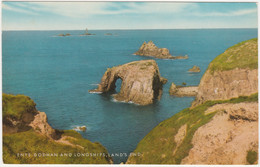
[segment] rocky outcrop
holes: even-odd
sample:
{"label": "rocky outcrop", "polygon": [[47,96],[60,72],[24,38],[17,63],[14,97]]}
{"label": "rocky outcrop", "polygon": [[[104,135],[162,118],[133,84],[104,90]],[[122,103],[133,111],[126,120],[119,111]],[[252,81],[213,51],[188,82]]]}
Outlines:
{"label": "rocky outcrop", "polygon": [[191,69],[188,70],[188,72],[198,72],[196,73],[200,72],[200,68],[198,66],[194,65]]}
{"label": "rocky outcrop", "polygon": [[198,94],[195,101],[193,102],[193,106],[195,106],[209,100],[223,100],[241,96],[248,96],[254,93],[258,92],[258,70],[256,69],[252,70],[248,69],[233,69],[235,70],[225,71],[217,71],[212,74],[208,71],[206,72],[200,82],[198,90]]}
{"label": "rocky outcrop", "polygon": [[257,64],[258,60],[257,51],[257,40],[254,39],[252,40],[245,41],[232,47],[228,49],[222,54],[215,58],[210,64],[207,70],[203,76],[200,82],[199,87],[198,94],[195,101],[193,102],[192,106],[195,106],[209,100],[224,100],[241,96],[248,96],[254,93],[258,93],[258,71]]}
{"label": "rocky outcrop", "polygon": [[198,92],[198,87],[194,86],[177,86],[172,82],[171,86],[169,90],[169,94],[172,95],[180,97],[187,96],[196,96]]}
{"label": "rocky outcrop", "polygon": [[34,120],[34,116],[38,114],[37,113],[36,105],[29,97],[21,95],[16,95],[16,96],[3,93],[3,101],[2,99],[3,107],[2,106],[3,114],[3,133],[5,134],[9,134],[26,131],[30,129],[31,129],[30,123]]}
{"label": "rocky outcrop", "polygon": [[86,126],[78,126],[73,129],[77,131],[83,131],[84,133],[87,129]]}
{"label": "rocky outcrop", "polygon": [[70,34],[68,33],[64,34],[60,34],[57,36],[63,37],[70,36]]}
{"label": "rocky outcrop", "polygon": [[247,164],[247,154],[249,150],[257,151],[258,145],[258,102],[252,103],[225,104],[217,104],[205,111],[205,114],[209,114],[215,111],[219,111],[218,112],[209,123],[199,128],[195,133],[192,140],[193,147],[190,151],[188,156],[182,160],[182,164],[219,164],[217,165],[226,164]]}
{"label": "rocky outcrop", "polygon": [[47,115],[43,112],[39,112],[38,110],[38,114],[34,116],[34,120],[29,124],[35,131],[44,135],[45,136],[49,137],[49,138],[57,140],[60,139],[62,132],[61,132],[58,130],[52,128],[47,121]]}
{"label": "rocky outcrop", "polygon": [[188,57],[187,55],[183,56],[173,56],[170,54],[168,49],[166,48],[159,48],[151,41],[147,42],[149,43],[144,42],[137,52],[133,53],[136,55],[145,56],[149,56],[161,59],[187,59]]}
{"label": "rocky outcrop", "polygon": [[122,65],[107,69],[107,70],[103,76],[99,85],[97,89],[88,91],[91,92],[99,92],[103,93],[115,90],[116,86],[115,84],[118,79],[122,80],[121,88],[119,93],[114,95],[114,98],[119,101],[128,102],[133,102],[141,105],[145,105],[153,103],[155,99],[160,99],[162,91],[163,84],[167,82],[165,79],[160,76],[159,69],[155,61],[153,60],[144,60],[140,61],[136,61],[132,62]]}

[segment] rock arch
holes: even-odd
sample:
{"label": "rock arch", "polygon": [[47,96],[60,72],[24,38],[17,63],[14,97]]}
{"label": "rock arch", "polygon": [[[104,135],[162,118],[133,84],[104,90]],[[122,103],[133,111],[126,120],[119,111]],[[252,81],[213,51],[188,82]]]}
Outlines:
{"label": "rock arch", "polygon": [[141,105],[145,105],[153,103],[155,99],[160,99],[162,92],[162,85],[168,81],[166,79],[161,77],[160,75],[158,66],[154,60],[142,60],[140,61],[136,61],[132,62],[122,65],[111,68],[108,68],[102,78],[98,88],[94,90],[90,90],[90,92],[102,92],[102,93],[111,91],[115,90],[116,86],[115,84],[119,77],[122,81],[121,88],[119,93],[114,95],[114,98],[119,101],[130,102],[130,101]]}

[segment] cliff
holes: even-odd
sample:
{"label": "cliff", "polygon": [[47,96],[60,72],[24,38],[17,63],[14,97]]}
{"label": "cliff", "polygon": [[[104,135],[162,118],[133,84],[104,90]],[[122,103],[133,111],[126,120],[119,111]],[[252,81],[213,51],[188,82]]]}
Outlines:
{"label": "cliff", "polygon": [[[88,140],[83,138],[80,134],[73,130],[57,130],[52,128],[47,121],[46,113],[37,111],[35,103],[29,97],[22,95],[13,95],[3,94],[3,162],[9,164],[73,164],[71,163],[80,164],[103,164],[112,163],[112,159],[110,158],[106,149],[100,143],[93,143]],[[85,154],[88,153],[102,153],[102,155],[85,157],[75,156],[78,153]],[[72,154],[69,158],[63,156],[66,154]]]}
{"label": "cliff", "polygon": [[[197,106],[193,108],[188,108],[181,111],[170,118],[160,123],[141,140],[134,151],[134,153],[141,153],[141,156],[137,157],[129,157],[126,163],[129,164],[208,164],[249,164],[248,157],[256,160],[250,163],[257,163],[258,137],[258,94],[252,94],[254,95],[236,98],[229,100],[209,101]],[[253,156],[249,154],[250,152],[257,153]]]}
{"label": "cliff", "polygon": [[230,48],[211,62],[208,69],[201,80],[198,91],[197,97],[192,107],[185,109],[159,124],[141,140],[134,152],[140,152],[142,155],[138,157],[129,157],[127,161],[128,164],[226,164],[258,164],[258,92],[257,88],[258,82],[257,77],[257,39],[252,39],[238,44]]}
{"label": "cliff", "polygon": [[138,51],[133,54],[143,56],[149,56],[161,59],[186,59],[188,58],[187,54],[186,56],[173,56],[170,54],[168,49],[166,48],[159,48],[151,41],[147,42],[149,43],[144,42],[141,46]]}
{"label": "cliff", "polygon": [[114,95],[114,98],[119,101],[129,102],[133,102],[137,104],[143,105],[152,104],[155,100],[160,99],[162,92],[162,87],[167,81],[167,79],[161,77],[159,72],[159,68],[154,60],[143,60],[141,61],[136,61],[132,62],[122,65],[107,69],[107,70],[103,76],[99,85],[97,89],[88,91],[91,92],[102,92],[102,93],[111,91],[115,90],[116,86],[115,84],[118,79],[122,80],[121,88],[119,93]]}
{"label": "cliff", "polygon": [[213,100],[228,99],[241,96],[247,96],[252,94],[258,92],[258,52],[257,39],[253,39],[251,40],[245,41],[238,44],[227,49],[225,52],[218,56],[210,63],[208,68],[201,80],[199,86],[198,94],[192,106],[195,106],[209,100]]}

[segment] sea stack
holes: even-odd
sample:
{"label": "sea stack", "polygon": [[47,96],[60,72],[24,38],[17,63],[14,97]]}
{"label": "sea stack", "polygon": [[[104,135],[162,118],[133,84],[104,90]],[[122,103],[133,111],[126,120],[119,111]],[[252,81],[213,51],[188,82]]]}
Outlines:
{"label": "sea stack", "polygon": [[188,72],[194,72],[199,73],[200,72],[200,68],[198,66],[194,65],[191,69],[188,70]]}
{"label": "sea stack", "polygon": [[137,61],[132,62],[122,65],[110,68],[105,72],[97,89],[88,91],[91,92],[99,92],[103,93],[115,90],[116,86],[115,84],[118,78],[122,80],[120,92],[117,94],[113,95],[116,100],[126,102],[132,102],[141,105],[147,105],[153,103],[156,99],[160,99],[162,92],[162,87],[168,80],[160,76],[159,69],[157,63],[153,60],[143,60]]}
{"label": "sea stack", "polygon": [[151,41],[147,42],[149,43],[144,42],[141,46],[138,51],[133,54],[143,56],[148,56],[157,58],[162,59],[187,59],[188,57],[187,55],[183,56],[172,56],[167,48],[159,48]]}

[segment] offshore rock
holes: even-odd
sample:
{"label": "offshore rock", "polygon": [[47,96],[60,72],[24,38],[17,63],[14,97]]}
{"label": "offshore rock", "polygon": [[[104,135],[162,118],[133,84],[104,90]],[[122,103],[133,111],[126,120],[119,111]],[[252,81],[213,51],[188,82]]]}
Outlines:
{"label": "offshore rock", "polygon": [[198,92],[198,87],[196,86],[177,86],[172,82],[171,86],[169,90],[169,94],[172,95],[180,97],[187,96],[196,96]]}
{"label": "offshore rock", "polygon": [[159,48],[151,41],[147,42],[149,43],[144,42],[137,52],[133,53],[136,55],[145,56],[149,56],[161,59],[187,59],[188,57],[187,55],[183,56],[173,56],[170,54],[168,49],[166,48]]}
{"label": "offshore rock", "polygon": [[111,91],[115,90],[116,86],[115,84],[118,79],[122,80],[121,88],[119,93],[114,95],[115,100],[119,101],[128,102],[132,102],[141,105],[147,105],[153,103],[156,99],[160,99],[162,92],[162,88],[163,84],[167,82],[167,79],[161,77],[159,71],[157,64],[154,60],[144,60],[140,61],[136,61],[132,62],[122,65],[110,68],[109,67],[103,76],[99,85],[97,89],[88,91],[91,93],[99,92],[102,93]]}
{"label": "offshore rock", "polygon": [[198,66],[194,65],[191,69],[188,70],[188,72],[200,72],[200,68]]}

